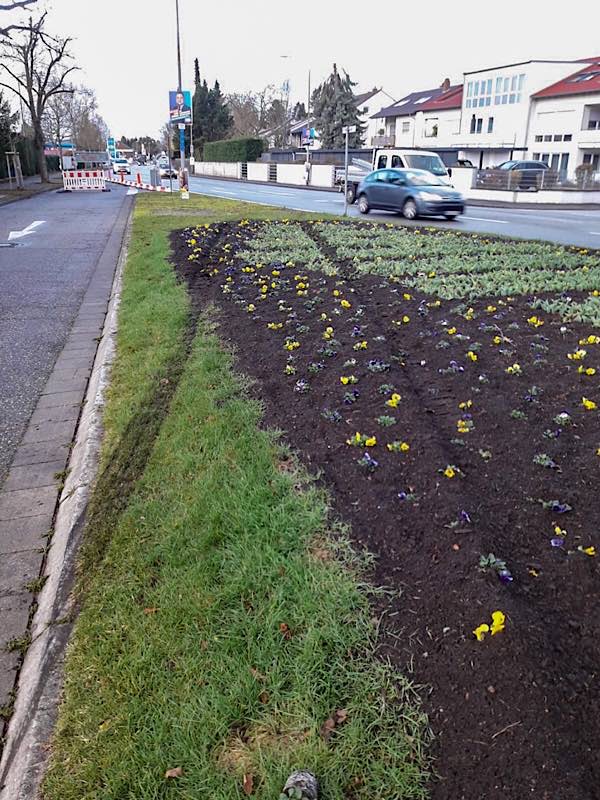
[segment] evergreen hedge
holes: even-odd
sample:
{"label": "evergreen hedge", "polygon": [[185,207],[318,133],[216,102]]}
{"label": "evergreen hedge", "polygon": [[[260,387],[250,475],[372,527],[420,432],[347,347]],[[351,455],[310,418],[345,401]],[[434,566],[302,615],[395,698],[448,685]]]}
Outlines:
{"label": "evergreen hedge", "polygon": [[203,153],[203,161],[226,162],[254,162],[260,157],[264,149],[264,141],[256,138],[243,138],[208,142],[204,144]]}

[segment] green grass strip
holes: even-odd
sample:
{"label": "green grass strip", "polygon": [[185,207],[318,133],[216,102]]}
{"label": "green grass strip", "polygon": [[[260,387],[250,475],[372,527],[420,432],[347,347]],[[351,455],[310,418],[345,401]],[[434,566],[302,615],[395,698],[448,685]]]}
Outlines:
{"label": "green grass strip", "polygon": [[[288,772],[297,767],[313,768],[323,781],[323,800],[347,798],[425,798],[427,724],[410,683],[374,658],[375,632],[358,562],[342,539],[330,537],[327,500],[298,469],[281,468],[281,448],[272,434],[259,429],[260,409],[247,395],[208,319],[204,319],[186,362],[187,298],[168,264],[168,234],[173,228],[228,218],[311,218],[305,215],[194,196],[187,204],[171,197],[138,198],[122,299],[117,359],[106,417],[105,475],[115,462],[126,460],[129,441],[143,441],[160,382],[184,369],[160,430],[123,513],[113,513],[119,470],[108,492],[96,490],[80,577],[83,606],[67,656],[65,690],[43,794],[46,800],[127,800],[209,797],[213,800],[243,797],[243,773],[254,776],[255,798],[276,798]],[[347,717],[326,742],[320,735],[321,724],[337,709],[346,709]],[[166,771],[181,767],[181,777],[165,778]]]}
{"label": "green grass strip", "polygon": [[[241,380],[232,373],[230,359],[205,321],[142,482],[120,522],[88,594],[68,656],[66,693],[44,797],[63,800],[186,797],[228,798],[241,796],[242,774],[252,773],[259,798],[275,798],[289,770],[301,765],[316,770],[324,781],[324,798],[343,798],[352,784],[357,798],[424,798],[423,721],[408,684],[372,658],[374,635],[368,606],[352,562],[309,555],[310,546],[328,528],[326,499],[298,475],[277,469],[277,447],[272,435],[259,429],[260,407],[245,396]],[[319,735],[320,726],[334,710],[346,708],[349,716],[327,744]],[[164,776],[167,768],[182,767],[183,777],[169,781]]]}

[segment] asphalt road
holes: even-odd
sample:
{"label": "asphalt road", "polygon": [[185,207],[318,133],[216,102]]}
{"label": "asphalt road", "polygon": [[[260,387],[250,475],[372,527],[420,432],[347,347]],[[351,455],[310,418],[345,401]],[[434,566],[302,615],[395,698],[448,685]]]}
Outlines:
{"label": "asphalt road", "polygon": [[[67,337],[93,272],[121,209],[127,192],[116,187],[111,193],[87,192],[64,194],[53,191],[1,207],[0,212],[0,481],[1,485],[30,416]],[[39,223],[30,234],[13,240],[18,246],[6,247],[10,231],[23,231],[34,222]]]}
{"label": "asphalt road", "polygon": [[[584,247],[600,248],[600,210],[566,210],[542,208],[529,209],[519,208],[468,206],[465,214],[454,222],[430,219],[427,224],[466,231],[538,239]],[[201,194],[283,207],[297,210],[336,214],[343,214],[344,202],[342,194],[279,186],[272,184],[261,185],[235,181],[228,181],[190,177],[190,190]],[[370,212],[368,219],[397,219],[398,215],[388,212]],[[134,181],[137,170],[141,173],[143,181],[149,181],[149,168],[133,166],[130,179]],[[349,210],[350,216],[361,216],[354,204]],[[422,220],[412,224],[424,224]]]}

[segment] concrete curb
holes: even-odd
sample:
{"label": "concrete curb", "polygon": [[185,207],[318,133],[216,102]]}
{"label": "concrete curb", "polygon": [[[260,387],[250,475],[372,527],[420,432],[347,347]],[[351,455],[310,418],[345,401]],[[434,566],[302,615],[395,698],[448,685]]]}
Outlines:
{"label": "concrete curb", "polygon": [[74,624],[72,591],[77,554],[83,530],[87,506],[97,472],[102,433],[102,415],[111,366],[114,356],[122,274],[130,240],[132,211],[131,204],[126,222],[103,329],[86,392],[85,402],[68,465],[69,471],[59,503],[52,540],[44,571],[47,580],[37,599],[38,605],[31,624],[31,641],[20,672],[14,711],[9,724],[0,769],[0,800],[35,800],[46,766],[50,739],[56,721],[63,677],[62,670],[66,647]]}

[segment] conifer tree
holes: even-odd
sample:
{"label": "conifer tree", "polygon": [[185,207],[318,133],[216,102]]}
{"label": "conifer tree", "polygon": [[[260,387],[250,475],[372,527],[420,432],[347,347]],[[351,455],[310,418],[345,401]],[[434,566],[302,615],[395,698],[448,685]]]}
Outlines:
{"label": "conifer tree", "polygon": [[357,131],[349,136],[349,147],[358,147],[362,145],[365,126],[362,121],[357,107],[353,90],[356,85],[350,78],[347,72],[339,73],[335,63],[332,73],[313,93],[311,103],[314,115],[314,126],[319,133],[323,148],[342,148],[345,143],[345,137],[342,131],[343,126],[356,125]]}

